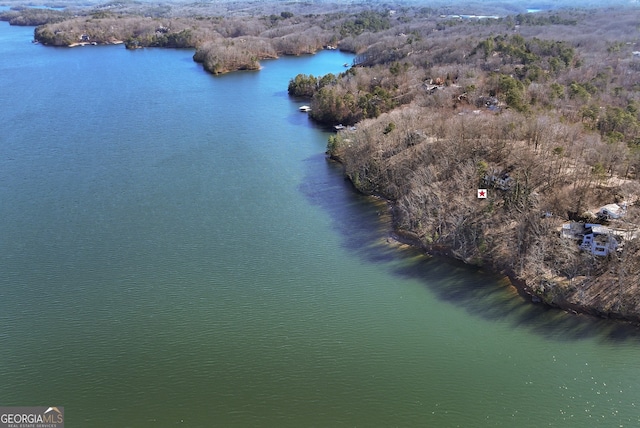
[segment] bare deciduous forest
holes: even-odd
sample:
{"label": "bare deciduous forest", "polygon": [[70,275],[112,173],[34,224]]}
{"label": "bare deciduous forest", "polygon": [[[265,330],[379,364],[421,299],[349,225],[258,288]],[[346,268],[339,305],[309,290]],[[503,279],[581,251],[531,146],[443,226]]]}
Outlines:
{"label": "bare deciduous forest", "polygon": [[[420,25],[407,24],[364,48],[358,48],[357,65],[328,85],[318,84],[311,105],[314,117],[356,127],[343,130],[329,140],[329,155],[343,163],[347,177],[363,192],[391,200],[398,235],[432,252],[443,252],[470,263],[505,272],[537,299],[566,309],[638,320],[640,272],[638,233],[640,229],[638,169],[640,165],[638,133],[638,85],[640,58],[637,52],[639,11],[609,9],[509,16],[494,20],[436,19]],[[583,244],[592,230],[604,231],[600,238],[613,239],[616,247],[602,255]],[[599,207],[615,203],[627,209],[619,219],[598,215]],[[562,233],[573,222],[577,235]],[[478,198],[478,189],[487,189],[488,198]]]}
{"label": "bare deciduous forest", "polygon": [[[289,94],[310,99],[312,119],[330,126],[341,124],[347,126],[329,139],[328,154],[343,164],[346,175],[359,191],[390,200],[397,236],[431,252],[444,252],[463,261],[506,273],[536,299],[567,309],[640,321],[640,24],[640,10],[636,7],[560,9],[528,13],[511,4],[501,8],[469,4],[462,9],[441,5],[426,7],[411,4],[391,6],[305,4],[289,3],[242,9],[243,2],[217,4],[195,3],[168,6],[127,2],[99,5],[73,10],[11,9],[0,16],[17,25],[36,25],[35,40],[51,45],[124,42],[127,47],[195,47],[194,59],[212,73],[259,68],[259,59],[302,54],[334,47],[357,54],[354,63],[340,75],[316,76],[297,75],[289,84]],[[612,204],[623,211],[603,215],[600,207]],[[479,198],[478,189],[487,189],[487,198]]]}

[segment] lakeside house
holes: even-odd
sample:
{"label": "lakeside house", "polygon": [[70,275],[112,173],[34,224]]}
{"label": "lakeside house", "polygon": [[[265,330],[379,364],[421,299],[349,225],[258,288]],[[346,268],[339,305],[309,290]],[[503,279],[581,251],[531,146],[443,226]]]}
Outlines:
{"label": "lakeside house", "polygon": [[580,244],[580,248],[584,250],[589,251],[594,255],[599,256],[606,256],[615,251],[620,246],[612,230],[602,225],[588,223],[584,225],[586,231]]}
{"label": "lakeside house", "polygon": [[597,213],[597,217],[604,220],[617,219],[624,217],[626,215],[627,205],[626,203],[618,204],[614,203],[612,204],[608,204],[600,207]]}
{"label": "lakeside house", "polygon": [[579,241],[579,246],[582,250],[591,252],[591,254],[598,256],[606,256],[618,249],[620,245],[618,241],[614,235],[613,230],[605,226],[599,224],[572,222],[563,224],[561,231],[563,237]]}
{"label": "lakeside house", "polygon": [[587,251],[596,256],[606,256],[618,250],[622,247],[624,240],[632,240],[637,238],[640,234],[640,229],[635,225],[629,225],[625,228],[616,228],[594,223],[569,222],[562,225],[561,230],[561,237],[578,241],[580,249]]}

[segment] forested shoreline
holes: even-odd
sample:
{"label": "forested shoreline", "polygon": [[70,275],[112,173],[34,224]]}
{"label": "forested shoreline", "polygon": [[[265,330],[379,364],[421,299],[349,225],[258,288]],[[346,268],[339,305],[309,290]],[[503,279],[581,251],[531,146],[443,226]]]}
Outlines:
{"label": "forested shoreline", "polygon": [[[97,45],[123,43],[129,49],[149,47],[184,48],[195,48],[194,60],[202,64],[207,71],[218,74],[241,70],[256,70],[260,68],[260,60],[276,58],[282,55],[295,55],[312,54],[326,48],[336,48],[338,43],[364,33],[376,32],[391,27],[392,22],[387,10],[375,10],[361,6],[352,11],[344,6],[331,8],[332,12],[322,12],[322,6],[308,6],[319,13],[307,13],[304,6],[291,4],[278,11],[268,4],[242,9],[235,3],[232,11],[227,10],[225,15],[215,15],[216,8],[210,10],[192,5],[147,5],[123,2],[107,4],[86,8],[64,10],[25,8],[18,7],[0,14],[0,19],[15,25],[30,25],[37,26],[34,32],[34,41],[50,46],[60,46]],[[350,50],[345,43],[342,50]]]}
{"label": "forested shoreline", "polygon": [[[0,15],[17,25],[37,25],[34,36],[40,43],[56,46],[123,42],[129,48],[152,47],[194,47],[194,58],[213,74],[259,68],[259,59],[305,54],[333,47],[357,54],[354,63],[338,75],[316,76],[297,75],[289,84],[290,95],[309,99],[312,119],[329,126],[341,124],[350,126],[329,138],[328,155],[343,164],[346,175],[360,192],[386,198],[391,204],[396,232],[428,252],[444,252],[460,260],[508,274],[533,297],[556,307],[640,322],[640,182],[640,26],[640,12],[637,6],[507,13],[488,16],[494,10],[452,10],[446,7],[394,6],[367,6],[306,9],[302,5],[248,11],[238,8],[219,15],[154,4],[151,10],[134,3],[111,7],[97,6],[79,11],[56,11],[11,10]],[[603,255],[586,248],[583,237],[594,230],[608,230],[601,234],[616,243]],[[614,204],[624,208],[624,216],[600,216],[597,209]],[[567,234],[567,227],[583,228],[576,236]],[[478,189],[487,189],[487,198],[479,198]]]}
{"label": "forested shoreline", "polygon": [[[506,273],[536,300],[577,312],[640,321],[640,282],[638,184],[640,161],[639,93],[638,10],[599,9],[553,14],[517,15],[494,20],[455,20],[405,27],[403,33],[381,40],[358,53],[357,66],[339,76],[318,79],[309,105],[316,120],[357,125],[341,131],[328,142],[328,154],[344,165],[346,175],[361,192],[386,198],[392,205],[397,234],[433,253],[446,253],[467,263]],[[313,85],[311,76],[298,76],[290,82],[290,92]],[[602,215],[603,206],[624,209],[620,216]],[[589,247],[589,237],[606,241]],[[487,198],[479,198],[478,189],[486,189]]]}

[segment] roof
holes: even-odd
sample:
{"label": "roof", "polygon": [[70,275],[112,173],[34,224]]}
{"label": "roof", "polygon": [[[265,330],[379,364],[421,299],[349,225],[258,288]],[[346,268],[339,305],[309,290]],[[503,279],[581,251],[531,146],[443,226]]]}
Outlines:
{"label": "roof", "polygon": [[616,217],[620,217],[624,215],[626,211],[626,204],[621,205],[614,203],[612,204],[608,204],[603,206],[599,208],[598,213],[600,214],[612,216]]}
{"label": "roof", "polygon": [[595,234],[610,234],[612,231],[607,227],[603,225],[599,224],[586,223],[584,228],[590,229]]}

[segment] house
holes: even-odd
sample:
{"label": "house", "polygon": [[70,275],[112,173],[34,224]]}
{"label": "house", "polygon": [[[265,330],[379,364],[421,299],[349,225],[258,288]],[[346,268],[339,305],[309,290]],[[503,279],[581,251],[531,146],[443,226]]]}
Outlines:
{"label": "house", "polygon": [[580,248],[584,250],[589,251],[594,255],[599,256],[606,256],[613,252],[618,248],[619,244],[614,235],[613,231],[602,225],[588,223],[584,225],[585,229],[585,233],[580,244]]}
{"label": "house", "polygon": [[489,186],[505,191],[512,189],[515,184],[515,182],[509,174],[510,169],[500,172],[494,171],[490,174],[485,175],[484,182]]}
{"label": "house", "polygon": [[624,217],[626,215],[627,203],[618,204],[614,203],[600,207],[596,215],[600,219],[604,220],[617,219]]}
{"label": "house", "polygon": [[434,93],[438,90],[440,89],[444,89],[444,86],[445,82],[443,78],[439,77],[434,80],[435,79],[429,79],[427,83],[427,81],[423,82],[423,84],[426,90],[429,94],[433,94]]}
{"label": "house", "polygon": [[498,98],[494,96],[479,96],[476,100],[476,106],[479,107],[485,107],[489,109],[495,109],[499,107],[500,106],[500,102]]}
{"label": "house", "polygon": [[622,238],[630,239],[634,239],[635,235],[624,231],[610,228],[600,224],[572,222],[563,224],[561,231],[562,237],[579,241],[579,248],[596,256],[607,256],[621,247]]}

